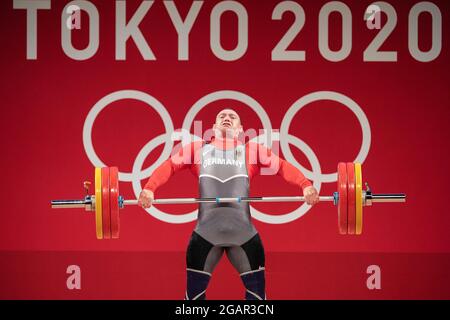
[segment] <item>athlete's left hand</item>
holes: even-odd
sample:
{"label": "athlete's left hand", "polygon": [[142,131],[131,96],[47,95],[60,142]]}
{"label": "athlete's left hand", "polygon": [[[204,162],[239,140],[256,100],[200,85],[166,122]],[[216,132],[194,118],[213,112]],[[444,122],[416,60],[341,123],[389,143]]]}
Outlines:
{"label": "athlete's left hand", "polygon": [[303,189],[303,194],[305,198],[306,203],[310,205],[313,205],[319,202],[319,195],[317,191],[313,186],[310,186]]}

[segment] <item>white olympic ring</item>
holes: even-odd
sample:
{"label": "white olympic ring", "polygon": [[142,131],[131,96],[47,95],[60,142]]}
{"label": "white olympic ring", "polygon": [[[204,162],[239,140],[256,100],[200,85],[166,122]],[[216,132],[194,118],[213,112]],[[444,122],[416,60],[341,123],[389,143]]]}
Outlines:
{"label": "white olympic ring", "polygon": [[[94,149],[92,142],[92,128],[95,120],[99,113],[110,104],[118,100],[127,99],[135,99],[143,102],[154,108],[162,118],[166,132],[173,132],[174,130],[172,120],[168,112],[162,104],[155,98],[143,92],[134,90],[123,90],[111,93],[100,100],[95,104],[88,114],[85,121],[83,129],[83,142],[87,156],[95,167],[102,167],[106,166],[99,158]],[[173,141],[168,139],[160,157],[168,158],[170,156],[173,146]],[[157,166],[154,164],[144,171],[138,174],[136,178],[143,179],[148,178]],[[125,181],[130,182],[136,177],[129,173],[125,173],[119,172],[119,181]]]}
{"label": "white olympic ring", "polygon": [[[134,99],[139,100],[147,104],[158,112],[163,121],[166,132],[150,140],[140,151],[135,159],[131,173],[125,173],[119,172],[119,181],[131,181],[136,199],[142,190],[141,181],[149,177],[156,168],[170,156],[174,144],[171,136],[174,131],[172,119],[164,106],[155,98],[141,91],[129,90],[123,90],[109,94],[97,102],[89,112],[83,128],[83,142],[87,156],[94,166],[99,167],[105,166],[94,150],[92,142],[92,129],[96,118],[101,111],[112,102],[123,99]],[[349,108],[356,116],[361,126],[363,132],[361,149],[355,160],[362,163],[366,159],[370,147],[371,137],[370,125],[366,116],[363,111],[356,102],[344,95],[336,92],[326,91],[319,91],[307,95],[297,100],[288,110],[283,118],[279,134],[280,146],[286,160],[303,172],[308,179],[312,180],[315,188],[319,191],[323,182],[334,182],[337,178],[337,173],[322,174],[320,164],[313,150],[301,139],[288,133],[289,127],[293,117],[300,109],[312,102],[320,100],[331,100],[339,102]],[[228,99],[239,101],[247,105],[258,115],[265,130],[264,134],[252,139],[254,141],[261,137],[265,138],[263,144],[267,146],[272,146],[272,127],[270,119],[262,106],[253,98],[239,91],[223,90],[210,93],[197,101],[189,110],[183,122],[182,128],[189,131],[196,114],[210,103],[217,100]],[[273,224],[287,223],[297,219],[305,214],[311,207],[305,203],[292,212],[281,215],[271,215],[260,212],[250,205],[252,217],[260,221]],[[193,221],[197,218],[197,210],[189,213],[177,215],[160,211],[153,206],[145,210],[150,214],[161,221],[172,223],[185,223]],[[289,144],[293,144],[304,153],[311,165],[312,171],[306,169],[297,162],[290,149]],[[142,171],[142,167],[146,158],[152,150],[164,142],[164,148],[159,158],[149,167]],[[195,141],[202,138],[192,135]]]}
{"label": "white olympic ring", "polygon": [[[291,163],[296,165],[304,174],[306,178],[314,181],[318,179],[322,182],[332,182],[337,181],[337,172],[332,174],[323,174],[317,175],[300,165],[296,160],[292,153],[288,144],[288,130],[293,117],[303,107],[312,102],[320,100],[331,100],[339,102],[350,109],[355,114],[359,121],[362,129],[362,143],[360,151],[354,161],[355,162],[363,163],[367,156],[370,148],[371,136],[370,126],[367,118],[363,111],[356,102],[344,95],[339,93],[328,91],[319,91],[306,95],[295,102],[286,113],[280,128],[280,143],[281,149],[286,160]],[[312,155],[312,151],[304,153],[309,160]]]}

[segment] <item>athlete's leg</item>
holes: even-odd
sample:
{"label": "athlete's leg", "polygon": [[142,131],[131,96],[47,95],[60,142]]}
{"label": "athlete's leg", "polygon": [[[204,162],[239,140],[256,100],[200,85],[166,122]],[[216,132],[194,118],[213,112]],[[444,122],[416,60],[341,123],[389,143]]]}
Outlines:
{"label": "athlete's leg", "polygon": [[245,298],[248,300],[266,300],[265,287],[265,258],[264,249],[259,234],[257,234],[241,246],[228,247],[226,250],[228,258],[232,264],[240,274],[241,278],[246,289],[246,293]]}
{"label": "athlete's leg", "polygon": [[206,291],[212,272],[223,254],[224,248],[215,246],[200,236],[195,232],[193,232],[187,250],[186,258],[187,270],[187,286],[185,298],[187,300],[201,300],[206,299]]}

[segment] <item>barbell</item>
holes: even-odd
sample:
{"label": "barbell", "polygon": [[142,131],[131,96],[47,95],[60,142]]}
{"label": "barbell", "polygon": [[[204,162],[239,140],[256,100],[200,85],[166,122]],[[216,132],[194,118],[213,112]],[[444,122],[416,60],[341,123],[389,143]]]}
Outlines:
{"label": "barbell", "polygon": [[[407,202],[405,193],[391,194],[373,194],[367,182],[363,191],[362,176],[362,167],[360,163],[350,163],[339,162],[338,167],[337,191],[331,196],[319,196],[319,202],[332,202],[337,206],[338,216],[338,229],[340,234],[361,235],[363,225],[363,206],[370,206],[374,203],[391,202]],[[125,200],[119,193],[118,167],[96,167],[95,172],[95,194],[90,196],[89,191],[90,182],[85,180],[84,185],[87,194],[83,200],[51,200],[51,208],[83,208],[87,211],[95,211],[95,222],[97,239],[119,239],[120,227],[120,220],[119,211],[127,205],[137,205],[139,200]],[[155,199],[152,204],[161,204],[224,203],[269,202],[305,202],[305,196],[270,196],[268,197],[227,197],[205,198],[177,198]]]}

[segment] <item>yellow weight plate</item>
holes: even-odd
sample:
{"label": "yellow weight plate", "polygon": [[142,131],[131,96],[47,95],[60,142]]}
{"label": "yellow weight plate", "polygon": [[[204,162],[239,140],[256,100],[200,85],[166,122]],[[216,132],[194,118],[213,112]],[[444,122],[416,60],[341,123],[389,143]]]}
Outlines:
{"label": "yellow weight plate", "polygon": [[102,179],[101,168],[96,167],[95,170],[95,213],[96,229],[96,233],[97,239],[103,239],[102,218]]}
{"label": "yellow weight plate", "polygon": [[356,228],[355,233],[359,236],[362,232],[362,226],[363,220],[362,222],[363,216],[362,218],[363,213],[362,184],[362,168],[360,163],[355,163],[354,168],[355,166],[355,180],[356,202]]}

